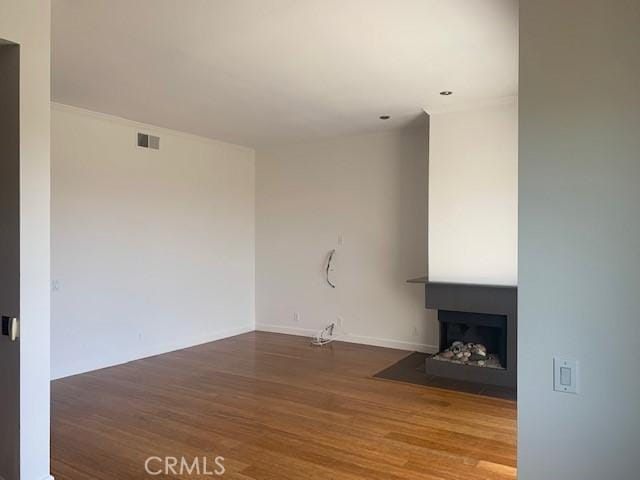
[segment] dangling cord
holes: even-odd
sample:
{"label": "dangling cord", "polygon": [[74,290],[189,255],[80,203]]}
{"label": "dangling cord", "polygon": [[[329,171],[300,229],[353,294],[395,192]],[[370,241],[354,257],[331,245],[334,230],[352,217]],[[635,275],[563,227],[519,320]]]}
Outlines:
{"label": "dangling cord", "polygon": [[329,285],[333,288],[336,288],[335,284],[331,283],[329,272],[331,271],[332,267],[333,260],[336,250],[334,249],[330,251],[330,252],[326,267],[326,280]]}

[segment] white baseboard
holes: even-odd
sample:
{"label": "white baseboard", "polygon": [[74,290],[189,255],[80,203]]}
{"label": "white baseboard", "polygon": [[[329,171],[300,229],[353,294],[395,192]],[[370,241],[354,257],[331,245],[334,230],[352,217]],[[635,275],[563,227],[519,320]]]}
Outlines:
{"label": "white baseboard", "polygon": [[178,342],[176,341],[160,345],[150,347],[143,351],[143,356],[140,358],[145,358],[196,346],[254,331],[255,327],[252,325],[245,325],[247,326],[238,327],[210,332],[206,334],[193,336]]}
{"label": "white baseboard", "polygon": [[[335,340],[351,343],[383,347],[409,351],[416,351],[424,353],[437,353],[439,349],[438,346],[390,339],[386,339],[350,334],[338,334]],[[295,327],[279,325],[257,324],[255,330],[260,331],[287,334],[308,337],[314,337],[318,332],[317,330]]]}
{"label": "white baseboard", "polygon": [[[254,327],[249,325],[235,328],[217,331],[165,344],[149,346],[136,352],[129,352],[121,357],[106,359],[102,358],[91,362],[83,362],[63,368],[52,373],[52,380],[54,380],[114,366],[203,344],[257,330],[261,331],[309,337],[315,336],[318,332],[317,330],[290,326],[259,324]],[[439,350],[437,346],[433,345],[396,340],[350,334],[337,334],[336,339],[344,342],[427,353],[435,353]]]}
{"label": "white baseboard", "polygon": [[135,352],[128,352],[124,355],[116,358],[104,359],[98,359],[97,361],[78,363],[59,370],[52,373],[52,380],[55,380],[92,371],[111,367],[146,358],[211,342],[254,331],[255,329],[253,325],[245,326],[211,332],[203,335],[199,335],[176,341],[158,345],[147,346]]}

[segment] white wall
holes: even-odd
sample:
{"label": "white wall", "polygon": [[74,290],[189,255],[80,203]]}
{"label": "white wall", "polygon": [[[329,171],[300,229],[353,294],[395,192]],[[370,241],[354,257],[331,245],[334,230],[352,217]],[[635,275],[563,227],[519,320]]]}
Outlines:
{"label": "white wall", "polygon": [[[258,329],[297,334],[310,335],[339,317],[343,319],[343,338],[352,341],[407,349],[432,350],[437,342],[433,312],[424,309],[424,291],[420,285],[407,285],[405,280],[426,274],[427,220],[427,160],[425,127],[408,130],[347,137],[257,151],[256,165],[256,316]],[[325,283],[324,269],[327,253],[336,247],[335,290]],[[300,313],[300,320],[294,321],[294,312]],[[343,245],[337,243],[341,234]]]}
{"label": "white wall", "polygon": [[[52,274],[55,289],[52,300],[52,377],[57,378],[209,341],[254,329],[254,152],[250,149],[133,123],[125,120],[54,104],[52,111]],[[137,131],[156,133],[162,138],[160,151],[136,147]]]}
{"label": "white wall", "polygon": [[[640,4],[636,1],[570,0],[566,1],[539,0],[521,3],[520,141],[519,354],[519,439],[519,480],[620,480],[638,478],[640,383],[638,376],[638,351],[640,344],[640,222],[640,111],[638,35],[640,22]],[[553,392],[552,358],[555,354],[573,357],[580,361],[580,394],[574,395]]]}
{"label": "white wall", "polygon": [[517,131],[518,117],[516,99],[511,99],[499,104],[471,110],[432,114],[430,122],[429,193],[429,281],[442,282],[517,285],[517,178],[518,172]]}
{"label": "white wall", "polygon": [[0,38],[21,44],[20,98],[21,200],[20,286],[21,292],[21,415],[21,479],[26,480],[41,480],[49,475],[49,251],[49,182],[50,158],[49,154],[50,48],[50,0],[3,0],[0,9]]}

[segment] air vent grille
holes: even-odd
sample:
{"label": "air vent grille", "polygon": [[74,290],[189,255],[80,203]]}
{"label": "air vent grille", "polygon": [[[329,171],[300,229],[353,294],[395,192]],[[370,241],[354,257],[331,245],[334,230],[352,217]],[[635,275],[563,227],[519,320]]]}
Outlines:
{"label": "air vent grille", "polygon": [[144,148],[149,148],[159,150],[160,139],[159,137],[142,133],[138,133],[137,140],[137,146]]}

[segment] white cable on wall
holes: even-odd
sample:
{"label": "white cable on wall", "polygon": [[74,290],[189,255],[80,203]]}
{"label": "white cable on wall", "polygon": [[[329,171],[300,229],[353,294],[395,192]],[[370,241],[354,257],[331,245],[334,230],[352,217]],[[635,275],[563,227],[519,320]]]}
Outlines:
{"label": "white cable on wall", "polygon": [[[336,325],[334,321],[323,329],[319,331],[312,341],[312,345],[321,346],[328,344],[335,340],[334,332],[336,327]],[[325,273],[326,275],[326,281],[330,286],[330,287],[335,289],[336,287],[331,278],[331,272],[335,271],[335,256],[336,250],[332,249],[329,253],[326,265]]]}

